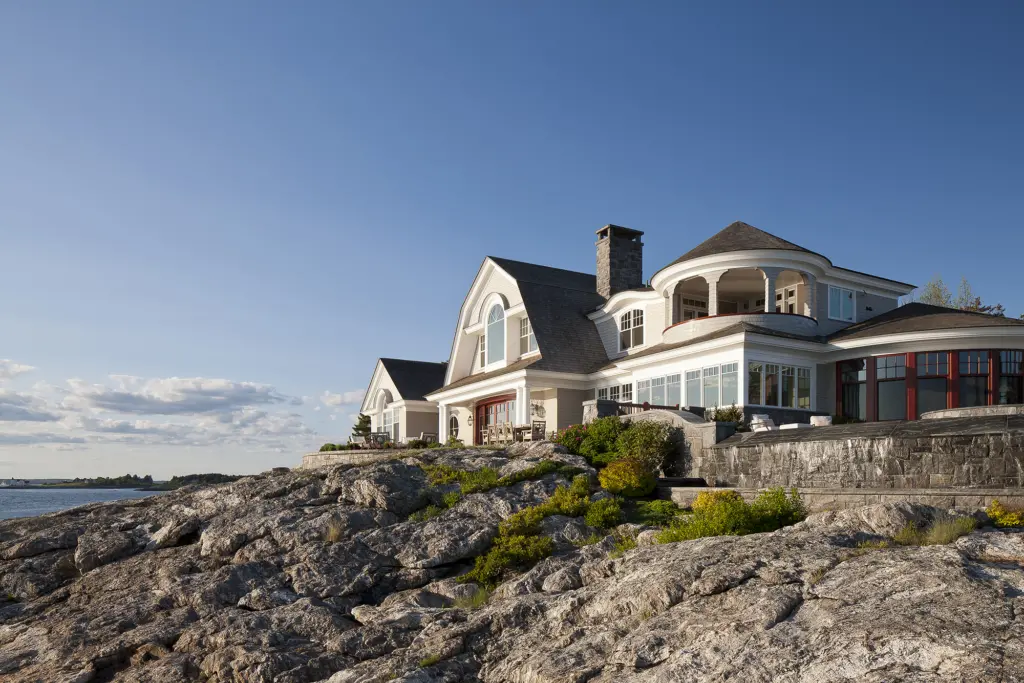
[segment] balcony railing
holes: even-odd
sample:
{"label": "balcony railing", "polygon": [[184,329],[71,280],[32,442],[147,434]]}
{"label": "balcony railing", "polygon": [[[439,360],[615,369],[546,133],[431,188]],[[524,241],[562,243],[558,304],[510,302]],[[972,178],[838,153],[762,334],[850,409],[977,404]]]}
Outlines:
{"label": "balcony railing", "polygon": [[679,405],[656,405],[645,402],[641,404],[627,403],[618,403],[617,414],[620,416],[631,415],[655,409],[672,410],[679,410]]}

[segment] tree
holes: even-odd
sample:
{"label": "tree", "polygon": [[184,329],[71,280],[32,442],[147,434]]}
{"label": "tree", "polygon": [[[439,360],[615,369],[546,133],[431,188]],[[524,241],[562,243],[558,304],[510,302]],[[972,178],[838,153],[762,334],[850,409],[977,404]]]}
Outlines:
{"label": "tree", "polygon": [[1005,308],[999,303],[992,305],[983,303],[982,298],[976,295],[965,277],[961,278],[955,298],[940,276],[937,275],[922,288],[916,300],[922,303],[1001,317],[1005,315]]}
{"label": "tree", "polygon": [[917,301],[921,303],[953,308],[953,301],[951,293],[940,276],[937,275],[923,287],[917,297]]}
{"label": "tree", "polygon": [[353,437],[360,437],[364,438],[368,437],[371,431],[371,419],[369,415],[359,414],[357,421],[353,427],[352,434]]}

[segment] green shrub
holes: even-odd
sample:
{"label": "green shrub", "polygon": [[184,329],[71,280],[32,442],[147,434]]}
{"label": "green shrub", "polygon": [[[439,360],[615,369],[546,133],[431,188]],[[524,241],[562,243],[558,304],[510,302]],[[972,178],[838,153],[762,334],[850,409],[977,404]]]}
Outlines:
{"label": "green shrub", "polygon": [[514,536],[498,536],[487,553],[476,558],[474,567],[470,572],[458,578],[460,582],[474,582],[492,590],[501,580],[506,572],[513,569],[529,567],[552,553],[554,548],[553,540],[545,536],[534,536],[514,535]]}
{"label": "green shrub", "polygon": [[701,491],[691,504],[691,508],[695,513],[703,511],[723,502],[742,501],[741,497],[736,491],[724,489],[723,490]]}
{"label": "green shrub", "polygon": [[581,494],[577,491],[559,485],[548,501],[540,506],[548,510],[550,514],[559,514],[572,517],[577,517],[585,514],[590,504],[588,493]]}
{"label": "green shrub", "polygon": [[663,462],[672,449],[672,443],[668,440],[669,432],[668,427],[662,423],[651,421],[636,421],[627,429],[621,432],[617,439],[615,449],[623,458],[640,463],[649,472],[654,473],[660,468]]}
{"label": "green shrub", "polygon": [[602,487],[612,493],[632,497],[646,496],[655,488],[656,482],[654,476],[647,468],[637,461],[627,459],[614,462],[599,472],[599,479]]}
{"label": "green shrub", "polygon": [[642,524],[654,526],[666,526],[672,522],[682,511],[672,502],[667,500],[655,500],[653,501],[638,501],[635,506],[637,520]]}
{"label": "green shrub", "polygon": [[484,467],[478,470],[470,472],[464,472],[459,478],[461,485],[462,493],[467,494],[486,491],[499,486],[499,475],[496,469]]}
{"label": "green shrub", "polygon": [[608,529],[619,525],[623,520],[623,514],[619,502],[613,498],[606,498],[591,503],[585,514],[585,521],[589,526]]}
{"label": "green shrub", "polygon": [[561,445],[566,448],[569,453],[579,455],[579,450],[587,432],[587,425],[572,425],[557,433],[552,439],[553,442]]}
{"label": "green shrub", "polygon": [[320,447],[320,452],[325,452],[334,451],[336,447],[334,443],[325,443]]}
{"label": "green shrub", "polygon": [[420,660],[419,664],[420,668],[427,668],[433,666],[441,661],[441,656],[434,654],[436,655],[430,655]]}
{"label": "green shrub", "polygon": [[622,434],[626,427],[618,416],[610,416],[596,419],[586,427],[586,433],[579,447],[579,454],[590,461],[602,454],[614,450],[617,438]]}
{"label": "green shrub", "polygon": [[442,497],[442,503],[445,508],[451,508],[456,506],[461,501],[462,495],[458,490],[444,494]]}
{"label": "green shrub", "polygon": [[745,421],[743,410],[735,405],[727,407],[719,407],[708,412],[708,420],[716,422],[729,422],[741,424]]}
{"label": "green shrub", "polygon": [[459,481],[464,472],[443,464],[435,464],[433,465],[422,465],[421,468],[427,475],[428,481],[434,485],[446,484]]}
{"label": "green shrub", "polygon": [[500,536],[531,535],[539,533],[541,523],[544,518],[554,513],[547,510],[545,504],[528,507],[509,516],[499,524],[499,532]]}
{"label": "green shrub", "polygon": [[953,518],[936,520],[926,528],[918,529],[913,524],[909,524],[899,531],[893,538],[898,544],[908,546],[946,545],[954,541],[958,538],[971,532],[976,528],[978,522],[972,517]]}
{"label": "green shrub", "polygon": [[420,449],[429,447],[429,442],[425,440],[417,439],[412,439],[407,442],[408,448],[413,449]]}
{"label": "green shrub", "polygon": [[614,450],[599,454],[588,460],[589,464],[598,470],[614,462],[622,459],[621,454]]}
{"label": "green shrub", "polygon": [[627,551],[637,548],[637,537],[631,533],[616,533],[614,536],[615,543],[613,548],[609,553],[609,557],[614,559],[623,556]]}
{"label": "green shrub", "polygon": [[453,605],[455,608],[468,609],[477,609],[487,604],[491,595],[491,591],[479,587],[471,596],[465,597],[460,597],[455,599]]}
{"label": "green shrub", "polygon": [[588,476],[581,474],[573,477],[571,481],[570,490],[573,494],[583,496],[589,496],[590,490],[590,480]]}
{"label": "green shrub", "polygon": [[1024,511],[1019,508],[1006,507],[997,500],[993,500],[986,510],[987,514],[995,526],[1001,528],[1019,527],[1024,526]]}
{"label": "green shrub", "polygon": [[781,487],[762,491],[751,505],[751,510],[756,527],[753,531],[770,531],[795,524],[805,519],[807,515],[806,507],[795,488],[791,489],[789,496]]}

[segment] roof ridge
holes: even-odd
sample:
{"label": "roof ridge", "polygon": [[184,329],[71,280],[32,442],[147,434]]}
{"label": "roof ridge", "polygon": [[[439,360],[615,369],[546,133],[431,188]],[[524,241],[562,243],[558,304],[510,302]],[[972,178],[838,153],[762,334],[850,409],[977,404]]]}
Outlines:
{"label": "roof ridge", "polygon": [[492,259],[496,262],[503,261],[516,264],[525,265],[553,270],[596,278],[594,274],[546,265],[512,259],[505,257],[501,257],[488,255],[486,258]]}

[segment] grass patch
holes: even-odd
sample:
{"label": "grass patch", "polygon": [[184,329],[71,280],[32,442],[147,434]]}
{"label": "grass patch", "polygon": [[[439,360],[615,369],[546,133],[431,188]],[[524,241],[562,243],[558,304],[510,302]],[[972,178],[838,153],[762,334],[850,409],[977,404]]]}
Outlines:
{"label": "grass patch", "polygon": [[614,547],[609,553],[609,557],[613,559],[621,557],[628,551],[637,548],[637,541],[636,536],[631,533],[622,533],[616,532],[614,535]]}
{"label": "grass patch", "polygon": [[345,527],[338,519],[332,519],[327,525],[324,531],[324,540],[329,543],[336,543],[341,541],[345,534]]}
{"label": "grass patch", "polygon": [[603,534],[595,532],[588,536],[577,539],[572,542],[575,547],[584,547],[596,544],[602,541],[606,536]]}
{"label": "grass patch", "polygon": [[477,609],[482,607],[487,604],[491,596],[491,591],[479,587],[471,596],[465,597],[459,597],[454,600],[454,607],[462,609]]}
{"label": "grass patch", "polygon": [[420,660],[419,664],[420,668],[427,668],[439,663],[441,659],[440,655],[430,655]]}
{"label": "grass patch", "polygon": [[807,516],[806,508],[794,488],[788,496],[782,488],[765,490],[750,505],[733,491],[701,492],[692,505],[693,514],[686,516],[678,516],[657,537],[658,543],[668,543],[712,536],[737,535],[771,531],[799,522]]}
{"label": "grass patch", "polygon": [[908,546],[918,546],[945,545],[951,543],[962,536],[972,532],[977,527],[977,521],[971,517],[961,517],[957,518],[937,520],[927,527],[919,529],[910,523],[897,533],[894,539],[899,545]]}
{"label": "grass patch", "polygon": [[453,483],[459,483],[462,495],[483,492],[491,489],[504,486],[510,486],[523,481],[537,479],[554,472],[558,472],[566,468],[553,461],[541,461],[535,465],[503,477],[499,476],[498,471],[487,466],[475,471],[460,470],[444,464],[426,465],[421,466],[432,485],[441,485]]}
{"label": "grass patch", "polygon": [[655,500],[653,501],[636,501],[627,514],[629,521],[650,526],[664,527],[669,525],[684,512],[670,500]]}
{"label": "grass patch", "polygon": [[415,512],[411,513],[408,518],[409,521],[418,522],[425,522],[438,516],[444,512],[445,508],[435,505],[428,505],[427,507]]}

